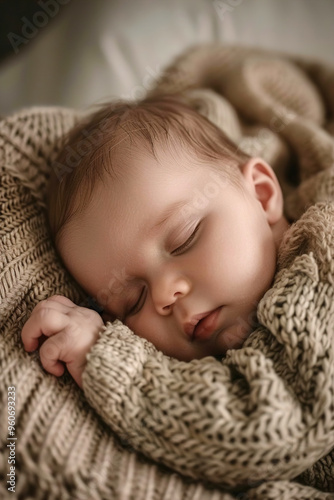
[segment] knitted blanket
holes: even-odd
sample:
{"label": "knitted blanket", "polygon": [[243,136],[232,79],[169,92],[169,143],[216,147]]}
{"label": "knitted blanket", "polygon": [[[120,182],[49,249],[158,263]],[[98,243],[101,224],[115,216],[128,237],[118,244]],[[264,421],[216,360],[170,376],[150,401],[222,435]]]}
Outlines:
{"label": "knitted blanket", "polygon": [[[277,169],[285,194],[286,215],[292,223],[279,249],[278,269],[273,286],[258,304],[259,325],[240,350],[230,350],[221,361],[210,357],[185,363],[165,356],[150,343],[138,337],[120,322],[107,323],[90,353],[83,377],[83,393],[67,374],[58,379],[43,371],[37,355],[24,352],[20,338],[21,329],[37,302],[53,294],[63,294],[80,305],[90,305],[85,294],[65,270],[51,242],[46,221],[46,188],[50,170],[63,136],[79,117],[74,111],[57,108],[30,108],[0,121],[0,239],[1,243],[0,278],[0,388],[1,498],[40,499],[232,499],[334,499],[334,275],[334,70],[322,64],[257,50],[234,47],[203,46],[182,55],[165,73],[152,93],[183,91],[190,103],[224,129],[244,151],[264,157]],[[7,491],[13,481],[15,493]]]}

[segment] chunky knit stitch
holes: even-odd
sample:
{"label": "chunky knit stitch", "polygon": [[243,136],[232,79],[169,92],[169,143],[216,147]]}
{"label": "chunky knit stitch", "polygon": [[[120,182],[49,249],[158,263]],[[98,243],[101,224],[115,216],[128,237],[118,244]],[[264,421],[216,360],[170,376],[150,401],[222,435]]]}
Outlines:
{"label": "chunky knit stitch", "polygon": [[[220,361],[210,357],[186,363],[166,357],[148,342],[136,336],[120,322],[108,323],[102,330],[98,341],[89,354],[81,392],[67,374],[58,379],[46,373],[41,366],[37,353],[30,355],[23,350],[20,335],[22,327],[35,305],[41,300],[56,293],[65,295],[80,305],[88,304],[85,294],[69,275],[52,245],[46,220],[46,187],[50,169],[64,134],[79,117],[74,111],[56,108],[37,108],[24,110],[0,122],[0,199],[1,275],[0,396],[1,498],[40,499],[223,499],[334,499],[334,493],[334,183],[334,141],[331,135],[334,107],[334,71],[321,64],[289,58],[268,52],[232,47],[207,46],[196,48],[182,56],[165,73],[154,92],[185,91],[185,98],[232,136],[239,147],[263,156],[277,168],[282,179],[287,217],[294,222],[281,244],[275,282],[258,306],[259,328],[250,335],[242,349],[232,350]],[[16,387],[16,494],[8,493],[7,386]]]}

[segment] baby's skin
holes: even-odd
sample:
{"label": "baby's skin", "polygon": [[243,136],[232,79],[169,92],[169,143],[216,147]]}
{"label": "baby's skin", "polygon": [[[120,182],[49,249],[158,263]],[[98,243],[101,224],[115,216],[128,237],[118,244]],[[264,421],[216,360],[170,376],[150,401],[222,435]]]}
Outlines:
{"label": "baby's skin", "polygon": [[[259,302],[272,283],[276,271],[277,250],[288,224],[283,215],[283,198],[279,184],[271,167],[260,158],[251,158],[241,169],[240,186],[234,184],[222,172],[195,161],[181,151],[178,158],[170,157],[166,151],[159,155],[159,161],[148,155],[136,155],[136,165],[131,165],[120,181],[108,178],[96,185],[92,200],[82,213],[74,217],[59,241],[59,251],[68,270],[86,292],[105,308],[104,320],[118,318],[136,334],[151,342],[166,355],[185,361],[209,356],[222,357],[230,348],[240,348],[256,324],[256,309]],[[66,297],[53,296],[38,304],[22,330],[22,339],[25,349],[30,352],[39,347],[42,366],[49,372],[57,376],[62,375],[65,366],[81,388],[87,354],[97,340],[104,323],[98,312],[76,305]]]}
{"label": "baby's skin", "polygon": [[100,315],[95,311],[84,307],[78,306],[65,296],[55,295],[40,302],[34,309],[22,330],[21,337],[26,351],[31,352],[39,348],[40,359],[43,366],[46,371],[58,377],[63,375],[66,366],[69,372],[78,385],[82,388],[82,374],[86,364],[86,355],[98,339],[98,335],[104,324]]}

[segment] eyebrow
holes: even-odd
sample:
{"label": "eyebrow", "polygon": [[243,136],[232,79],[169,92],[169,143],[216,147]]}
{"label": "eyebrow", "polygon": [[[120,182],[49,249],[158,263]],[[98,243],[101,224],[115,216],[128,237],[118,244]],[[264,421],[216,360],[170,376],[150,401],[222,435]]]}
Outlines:
{"label": "eyebrow", "polygon": [[157,221],[153,226],[150,231],[155,231],[162,228],[166,223],[175,213],[179,211],[187,205],[189,204],[189,200],[180,200],[175,202],[168,206],[166,210],[164,210]]}

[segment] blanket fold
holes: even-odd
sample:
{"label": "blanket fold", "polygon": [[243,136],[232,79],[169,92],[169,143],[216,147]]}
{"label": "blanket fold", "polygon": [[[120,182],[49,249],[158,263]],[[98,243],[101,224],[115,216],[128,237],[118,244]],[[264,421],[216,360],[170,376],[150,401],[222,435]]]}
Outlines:
{"label": "blanket fold", "polygon": [[[212,45],[196,47],[180,56],[164,73],[151,93],[182,92],[184,99],[223,129],[241,150],[264,157],[276,169],[285,197],[285,212],[291,224],[280,247],[275,283],[258,304],[259,327],[250,335],[242,349],[229,351],[224,359],[205,358],[186,363],[165,356],[150,343],[138,337],[119,321],[106,324],[88,357],[83,379],[84,392],[80,391],[67,373],[58,379],[44,372],[37,353],[27,355],[20,340],[20,330],[38,301],[54,294],[63,294],[82,306],[89,306],[88,298],[66,271],[51,242],[46,217],[46,187],[54,159],[66,133],[82,115],[76,111],[58,108],[34,108],[21,111],[0,121],[0,454],[0,498],[83,500],[101,499],[228,500],[238,499],[265,500],[334,499],[334,138],[334,69],[322,63],[256,49]],[[7,399],[9,386],[16,388],[16,432],[15,495],[8,491]]]}

